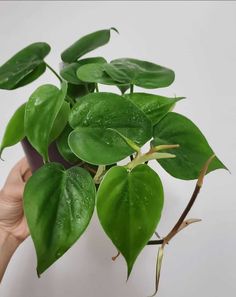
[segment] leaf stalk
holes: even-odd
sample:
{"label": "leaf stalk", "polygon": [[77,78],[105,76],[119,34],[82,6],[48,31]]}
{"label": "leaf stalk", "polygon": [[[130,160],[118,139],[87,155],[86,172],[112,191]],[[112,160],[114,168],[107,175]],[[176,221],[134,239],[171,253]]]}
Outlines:
{"label": "leaf stalk", "polygon": [[61,78],[58,74],[49,64],[45,63],[47,68],[58,78],[61,83],[62,83],[62,79]]}
{"label": "leaf stalk", "polygon": [[165,245],[169,243],[172,238],[179,232],[191,224],[194,223],[201,221],[202,220],[196,219],[191,219],[185,220],[185,219],[192,207],[198,195],[203,184],[203,180],[208,170],[210,164],[215,157],[215,155],[212,155],[206,162],[203,167],[199,175],[195,188],[191,197],[186,207],[182,213],[180,217],[174,226],[168,234],[162,239],[156,240],[152,240],[147,243],[147,245],[158,245],[160,244],[161,246],[158,251],[156,269],[156,282],[155,291],[153,295],[151,297],[155,296],[158,290],[159,285],[161,268],[164,250]]}

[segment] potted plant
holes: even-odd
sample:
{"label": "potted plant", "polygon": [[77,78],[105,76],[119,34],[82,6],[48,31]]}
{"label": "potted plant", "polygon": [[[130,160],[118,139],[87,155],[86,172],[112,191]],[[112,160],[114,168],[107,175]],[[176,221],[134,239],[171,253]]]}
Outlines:
{"label": "potted plant", "polygon": [[[37,255],[37,272],[39,276],[71,247],[79,238],[87,228],[96,206],[98,216],[104,230],[113,243],[126,260],[128,278],[139,254],[146,245],[160,245],[157,260],[156,289],[157,292],[164,247],[178,232],[188,225],[197,221],[186,217],[194,202],[201,187],[204,175],[214,170],[226,167],[214,154],[206,139],[196,125],[183,115],[173,112],[174,105],[185,97],[170,98],[153,94],[149,90],[167,87],[173,83],[175,75],[171,69],[146,61],[130,58],[120,58],[108,62],[102,57],[81,57],[93,50],[108,43],[112,31],[118,32],[114,27],[89,34],[79,39],[61,54],[63,65],[59,75],[44,59],[50,51],[50,46],[43,42],[33,43],[20,51],[0,67],[0,89],[14,90],[34,81],[48,69],[57,76],[60,86],[45,84],[38,87],[24,104],[18,108],[8,123],[2,142],[0,152],[21,141],[33,173],[26,185],[24,193],[24,210]],[[184,180],[197,179],[196,188],[186,208],[171,231],[163,239],[149,240],[155,232],[160,219],[164,201],[164,193],[160,176],[147,164],[151,160],[155,160],[173,177]],[[119,93],[99,91],[99,84],[116,86]],[[135,85],[149,92],[134,92]],[[127,158],[131,159],[124,165],[117,163]],[[145,151],[141,148],[148,143],[150,148]]]}

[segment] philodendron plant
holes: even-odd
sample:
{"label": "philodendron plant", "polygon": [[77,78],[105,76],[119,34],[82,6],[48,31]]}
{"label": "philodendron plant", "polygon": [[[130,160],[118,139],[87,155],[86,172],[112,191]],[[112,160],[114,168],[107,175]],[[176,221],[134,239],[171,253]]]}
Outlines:
{"label": "philodendron plant", "polygon": [[[109,62],[103,57],[81,57],[95,49],[108,43],[112,31],[118,32],[114,27],[92,33],[81,38],[64,51],[61,55],[62,61],[60,75],[44,60],[50,51],[50,46],[43,42],[33,43],[20,51],[0,67],[0,89],[13,90],[33,82],[48,69],[59,78],[59,86],[48,84],[41,85],[30,95],[28,101],[18,108],[7,125],[0,149],[1,153],[6,148],[26,139],[43,159],[44,165],[36,170],[26,184],[24,194],[24,210],[37,255],[37,274],[41,274],[63,255],[80,237],[86,229],[92,217],[95,207],[102,227],[117,249],[125,258],[127,265],[127,276],[131,273],[135,261],[145,245],[161,245],[157,259],[156,290],[157,292],[164,246],[182,229],[189,224],[199,220],[185,219],[200,189],[204,175],[214,170],[226,167],[214,154],[206,139],[198,128],[190,119],[173,111],[174,106],[184,97],[166,97],[151,93],[150,90],[167,87],[172,84],[175,78],[174,72],[168,68],[149,62],[132,58],[118,58]],[[198,179],[197,184],[189,203],[176,224],[164,238],[150,240],[155,233],[160,220],[164,201],[164,193],[161,177],[147,164],[151,160],[155,160],[173,177],[184,180]],[[70,165],[67,170],[59,163],[51,162],[48,152],[49,145],[56,146],[60,154]],[[118,94],[113,92],[99,92],[99,85],[116,86]],[[150,92],[134,92],[135,85]]]}

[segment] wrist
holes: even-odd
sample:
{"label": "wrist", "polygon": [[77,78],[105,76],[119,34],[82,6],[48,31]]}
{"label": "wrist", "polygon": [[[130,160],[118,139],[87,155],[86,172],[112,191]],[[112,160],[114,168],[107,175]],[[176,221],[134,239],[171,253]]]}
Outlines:
{"label": "wrist", "polygon": [[1,281],[7,266],[12,256],[19,245],[20,243],[21,242],[12,235],[4,230],[0,229],[0,281]]}

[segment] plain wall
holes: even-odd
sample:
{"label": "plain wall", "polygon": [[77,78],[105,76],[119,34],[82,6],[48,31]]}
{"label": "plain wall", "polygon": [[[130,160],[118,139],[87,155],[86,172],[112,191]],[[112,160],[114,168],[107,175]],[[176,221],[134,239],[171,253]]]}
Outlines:
{"label": "plain wall", "polygon": [[[133,57],[151,61],[172,68],[176,73],[176,80],[169,88],[152,91],[157,94],[184,96],[188,98],[177,105],[176,111],[188,116],[198,125],[219,157],[230,168],[232,175],[223,170],[215,171],[206,177],[204,186],[189,216],[193,218],[202,218],[202,222],[191,226],[177,236],[166,249],[163,264],[159,297],[195,297],[204,296],[211,297],[234,296],[236,288],[236,231],[236,212],[235,181],[236,161],[235,155],[236,139],[235,133],[236,117],[236,2],[217,1],[151,2],[146,1],[94,2],[28,2],[0,1],[0,65],[17,51],[29,44],[38,41],[48,42],[53,47],[46,61],[57,70],[62,51],[81,36],[97,30],[114,26],[120,31],[120,35],[113,33],[109,44],[97,50],[90,56],[101,55],[109,60],[121,57]],[[36,259],[32,241],[30,237],[18,248],[11,261],[0,288],[0,297],[144,297],[152,294],[154,287],[157,246],[147,246],[138,258],[129,281],[126,284],[126,268],[124,259],[120,256],[115,263],[111,261],[111,257],[116,254],[116,250],[101,228],[94,213],[92,221],[85,233],[70,250],[38,279],[35,271]],[[181,181],[169,176],[153,161],[152,165],[161,176],[165,190],[165,205],[158,231],[161,235],[165,235],[175,222],[186,204],[195,185],[195,181]],[[19,105],[27,100],[36,87],[45,83],[59,83],[48,70],[41,78],[29,85],[11,92],[0,90],[0,137],[2,137],[8,120]],[[0,186],[2,186],[10,169],[23,155],[21,145],[6,149],[3,155],[5,162],[0,162]],[[114,88],[104,87],[101,89],[116,91]]]}

